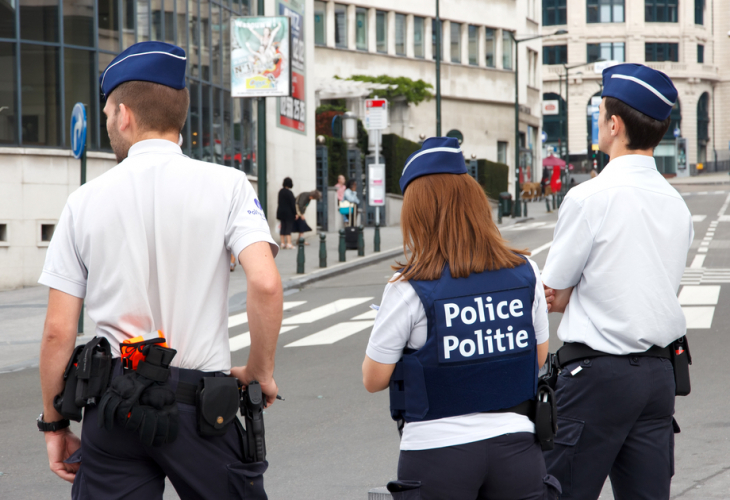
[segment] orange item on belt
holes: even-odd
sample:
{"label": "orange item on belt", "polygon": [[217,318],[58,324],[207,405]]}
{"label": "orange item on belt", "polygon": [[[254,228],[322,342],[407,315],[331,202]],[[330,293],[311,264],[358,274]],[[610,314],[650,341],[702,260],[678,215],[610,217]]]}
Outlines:
{"label": "orange item on belt", "polygon": [[125,340],[120,346],[122,362],[125,369],[129,369],[136,370],[138,363],[145,360],[145,356],[142,351],[144,347],[151,344],[157,344],[163,347],[168,348],[163,332],[158,330],[144,335]]}

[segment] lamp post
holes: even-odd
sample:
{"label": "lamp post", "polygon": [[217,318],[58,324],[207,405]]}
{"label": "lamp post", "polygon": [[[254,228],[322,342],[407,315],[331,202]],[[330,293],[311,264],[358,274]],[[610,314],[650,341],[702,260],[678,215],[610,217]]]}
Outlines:
{"label": "lamp post", "polygon": [[440,15],[440,0],[436,0],[436,54],[434,54],[435,59],[436,79],[436,136],[441,138],[441,90],[440,65],[442,53],[441,42],[442,44],[442,35]]}
{"label": "lamp post", "polygon": [[554,33],[535,36],[517,40],[515,32],[509,32],[512,39],[515,45],[515,64],[514,68],[515,76],[515,103],[514,107],[515,115],[515,141],[514,145],[515,149],[515,201],[513,215],[515,217],[521,217],[521,209],[519,201],[520,193],[520,186],[519,177],[521,168],[520,167],[519,120],[519,43],[551,36],[567,34],[568,30],[559,30]]}
{"label": "lamp post", "polygon": [[[348,150],[353,149],[356,149],[356,145],[358,140],[358,117],[353,113],[349,111],[342,115],[342,138],[347,144]],[[363,194],[362,169],[360,160],[358,159],[355,163],[355,178],[357,182],[357,194],[359,199],[363,200]],[[348,151],[348,159],[350,154]]]}

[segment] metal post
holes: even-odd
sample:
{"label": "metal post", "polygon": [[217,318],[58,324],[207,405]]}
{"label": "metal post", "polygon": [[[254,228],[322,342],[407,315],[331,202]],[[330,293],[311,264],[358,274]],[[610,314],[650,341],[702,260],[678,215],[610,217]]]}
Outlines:
{"label": "metal post", "polygon": [[326,238],[326,233],[320,233],[319,237],[320,241],[319,260],[320,258],[319,267],[322,268],[327,268],[327,261]]}
{"label": "metal post", "polygon": [[554,211],[557,207],[556,206],[556,196],[555,192],[552,196],[552,207]]}
{"label": "metal post", "polygon": [[549,199],[546,195],[545,198],[545,200],[547,212],[550,213],[551,211]]}
{"label": "metal post", "polygon": [[[84,185],[86,182],[86,157],[87,159],[85,146],[80,159],[80,185]],[[81,309],[79,318],[78,323],[77,333],[80,337],[84,332],[84,302],[82,301]]]}
{"label": "metal post", "polygon": [[514,43],[515,53],[515,65],[514,69],[515,75],[515,142],[514,144],[515,150],[515,207],[513,217],[521,217],[520,202],[520,187],[519,178],[520,168],[519,159],[520,155],[519,134],[519,50],[519,43],[515,37],[515,33],[510,32]]}
{"label": "metal post", "polygon": [[439,10],[440,4],[440,0],[436,0],[436,52],[435,56],[436,76],[436,136],[440,138],[442,134],[441,123],[441,89],[440,66],[442,54],[442,35],[441,22]]}
{"label": "metal post", "polygon": [[345,234],[345,230],[340,228],[339,233],[339,262],[345,262],[346,260],[346,249]]}
{"label": "metal post", "polygon": [[364,256],[365,254],[364,243],[364,235],[363,233],[364,229],[363,224],[359,225],[357,230],[358,240],[358,256]]}
{"label": "metal post", "polygon": [[502,224],[503,212],[503,207],[501,199],[498,204],[498,224]]}
{"label": "metal post", "polygon": [[379,232],[380,224],[380,207],[376,207],[375,217],[376,219],[375,223],[374,240],[374,252],[380,252],[380,230]]}
{"label": "metal post", "polygon": [[[259,97],[257,105],[257,156],[258,198],[266,216],[268,206],[267,199],[267,144],[266,121],[266,97]],[[265,16],[265,0],[257,0],[257,5],[256,16]]]}
{"label": "metal post", "polygon": [[527,217],[528,215],[527,201],[525,200],[523,200],[523,205],[524,205],[523,209],[523,213],[524,217]]}
{"label": "metal post", "polygon": [[305,272],[304,268],[305,268],[304,237],[298,239],[297,267],[297,274],[304,274]]}

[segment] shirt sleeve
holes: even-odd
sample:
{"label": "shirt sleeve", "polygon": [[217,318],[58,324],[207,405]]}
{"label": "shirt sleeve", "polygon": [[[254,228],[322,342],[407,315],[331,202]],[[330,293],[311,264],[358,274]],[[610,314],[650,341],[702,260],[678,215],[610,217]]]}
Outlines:
{"label": "shirt sleeve", "polygon": [[414,325],[414,319],[411,313],[410,308],[400,289],[404,285],[410,284],[402,282],[394,282],[386,285],[366,351],[367,356],[377,362],[385,364],[393,364],[399,361],[408,342]]}
{"label": "shirt sleeve", "polygon": [[279,248],[272,238],[266,217],[251,185],[244,175],[240,175],[240,179],[236,185],[233,196],[225,232],[225,245],[237,257],[243,249],[256,242],[264,241],[270,244],[273,256],[277,255]]}
{"label": "shirt sleeve", "polygon": [[555,228],[553,240],[542,275],[542,281],[551,288],[559,290],[570,288],[578,284],[584,268],[591,252],[593,241],[593,235],[581,205],[571,197],[567,196],[560,207],[558,221]]}
{"label": "shirt sleeve", "polygon": [[536,276],[535,298],[533,304],[533,326],[535,331],[536,339],[538,345],[548,341],[549,337],[549,325],[547,305],[543,286],[540,275],[539,269],[536,263],[529,259]]}
{"label": "shirt sleeve", "polygon": [[88,272],[77,248],[73,214],[70,206],[66,203],[56,227],[47,251],[43,270],[38,283],[79,298],[85,298]]}

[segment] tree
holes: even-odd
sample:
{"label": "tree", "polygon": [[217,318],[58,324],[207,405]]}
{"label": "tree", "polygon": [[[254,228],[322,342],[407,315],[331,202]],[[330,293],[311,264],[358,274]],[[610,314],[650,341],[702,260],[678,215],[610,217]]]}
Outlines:
{"label": "tree", "polygon": [[[373,90],[370,96],[371,98],[375,96],[383,97],[391,101],[397,100],[404,97],[407,103],[417,105],[424,101],[428,101],[435,96],[428,89],[433,89],[433,85],[427,83],[420,79],[415,81],[407,77],[393,77],[386,75],[375,76],[359,75],[353,75],[345,79],[348,80],[391,85],[393,88]],[[335,78],[341,78],[335,75]]]}

